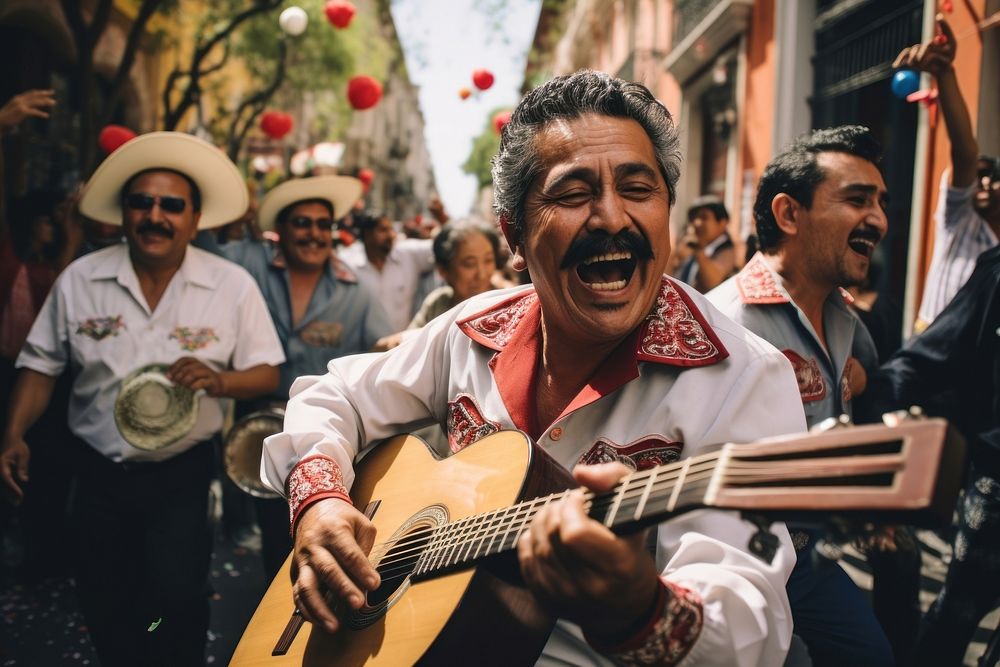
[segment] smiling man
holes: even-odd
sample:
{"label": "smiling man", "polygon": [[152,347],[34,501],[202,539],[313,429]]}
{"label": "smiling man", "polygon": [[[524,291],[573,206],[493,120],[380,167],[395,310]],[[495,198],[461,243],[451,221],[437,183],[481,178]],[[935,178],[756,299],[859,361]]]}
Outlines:
{"label": "smiling man", "polygon": [[[730,317],[782,350],[794,366],[807,421],[811,427],[827,418],[852,414],[852,397],[864,390],[866,371],[877,367],[877,355],[872,338],[847,303],[843,288],[861,284],[867,276],[873,252],[887,231],[885,183],[877,165],[881,149],[867,128],[852,125],[811,132],[770,161],[761,177],[753,211],[761,249],[738,274],[708,294],[709,300]],[[814,665],[888,665],[894,662],[886,638],[861,592],[838,566],[815,567],[809,551],[816,536],[792,530],[800,555],[788,587],[797,634],[806,640]],[[897,627],[908,617],[910,637],[900,637],[900,645],[912,638],[919,609],[914,605],[894,615]]]}
{"label": "smiling man", "polygon": [[[305,616],[332,633],[341,628],[332,601],[358,608],[379,577],[364,555],[375,539],[371,523],[347,501],[356,457],[381,439],[415,425],[438,423],[449,438],[437,453],[446,457],[501,429],[521,429],[562,466],[576,469],[576,482],[605,490],[630,470],[645,469],[702,453],[719,443],[747,441],[806,428],[791,367],[777,350],[720,315],[700,294],[662,275],[670,250],[669,213],[680,168],[676,132],[668,111],[642,86],[586,71],[555,79],[524,96],[502,133],[500,152],[494,159],[495,208],[518,269],[528,269],[535,285],[474,296],[390,352],[334,360],[325,376],[300,379],[293,387],[283,432],[266,441],[264,469],[269,485],[288,494],[295,538],[292,573],[294,597]],[[520,571],[536,602],[559,621],[538,646],[541,664],[643,664],[780,665],[790,642],[791,621],[783,584],[793,565],[790,539],[779,523],[776,558],[762,560],[747,550],[754,528],[731,513],[708,511],[682,516],[656,527],[654,557],[643,534],[619,537],[586,516],[580,492],[541,511],[517,542]],[[507,646],[498,639],[479,648],[494,657]],[[488,628],[495,619],[473,619],[474,624]],[[470,659],[456,654],[449,663]]]}
{"label": "smiling man", "polygon": [[[214,228],[240,216],[247,206],[246,188],[235,165],[216,147],[186,134],[159,131],[136,138],[112,153],[95,172],[81,198],[81,213],[102,223],[122,225],[127,242],[93,252],[72,263],[57,279],[16,362],[21,371],[11,399],[7,429],[0,447],[0,475],[7,491],[19,502],[25,492],[30,454],[23,435],[49,403],[56,380],[67,365],[74,371],[68,423],[75,437],[76,493],[73,504],[73,523],[78,533],[64,552],[76,565],[76,588],[89,631],[102,665],[203,664],[209,616],[206,588],[212,543],[208,501],[213,468],[213,440],[223,423],[221,397],[247,399],[272,391],[278,381],[277,365],[285,359],[259,290],[244,269],[188,245],[199,229]],[[120,410],[116,401],[133,377],[156,376],[155,384],[171,383],[195,391],[189,426],[167,437],[156,436],[158,419],[136,425],[128,441],[119,425],[132,412],[168,416],[161,394],[137,388],[135,403]],[[167,367],[165,380],[154,371],[153,365]]]}
{"label": "smiling man", "polygon": [[[281,380],[275,391],[254,402],[242,402],[237,405],[237,418],[273,404],[285,405],[293,382],[300,376],[322,373],[331,359],[367,351],[381,338],[391,332],[386,314],[367,287],[359,283],[355,274],[333,251],[335,221],[349,212],[362,193],[362,182],[352,177],[332,175],[289,180],[272,189],[260,204],[257,221],[264,231],[277,231],[279,238],[277,244],[247,239],[210,248],[247,269],[257,282],[263,294],[287,359],[280,368]],[[255,498],[256,514],[262,533],[262,555],[266,570],[272,577],[291,549],[287,508],[281,500]]]}

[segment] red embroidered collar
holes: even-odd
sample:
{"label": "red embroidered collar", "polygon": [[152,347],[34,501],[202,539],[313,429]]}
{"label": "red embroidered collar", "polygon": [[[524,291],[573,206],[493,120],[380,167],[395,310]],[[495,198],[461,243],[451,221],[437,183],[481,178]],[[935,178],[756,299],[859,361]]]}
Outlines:
{"label": "red embroidered collar", "polygon": [[780,283],[780,277],[776,276],[764,259],[762,254],[757,252],[736,276],[736,284],[740,294],[742,302],[746,304],[774,304],[787,303],[792,301]]}
{"label": "red embroidered collar", "polygon": [[[729,354],[701,312],[684,291],[676,287],[672,279],[664,277],[655,303],[650,313],[637,331],[635,350],[635,360],[687,367],[711,365],[726,358]],[[499,352],[507,346],[528,314],[541,309],[534,289],[518,294],[487,309],[457,322],[458,326],[469,338],[486,347]],[[540,321],[538,317],[528,317],[536,325]]]}

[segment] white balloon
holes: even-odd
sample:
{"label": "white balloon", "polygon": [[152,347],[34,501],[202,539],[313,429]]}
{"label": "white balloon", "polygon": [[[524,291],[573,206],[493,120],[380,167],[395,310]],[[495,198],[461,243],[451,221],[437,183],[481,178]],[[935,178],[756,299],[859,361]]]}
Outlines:
{"label": "white balloon", "polygon": [[301,7],[295,6],[291,6],[282,11],[279,16],[279,26],[285,33],[293,37],[301,35],[305,31],[308,24],[308,15]]}

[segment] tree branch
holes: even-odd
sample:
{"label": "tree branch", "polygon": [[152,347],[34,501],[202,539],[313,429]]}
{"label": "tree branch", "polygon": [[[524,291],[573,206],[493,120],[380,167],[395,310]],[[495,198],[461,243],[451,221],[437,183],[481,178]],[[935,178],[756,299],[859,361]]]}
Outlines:
{"label": "tree branch", "polygon": [[143,1],[131,26],[121,60],[110,89],[110,94],[105,103],[101,121],[98,125],[104,125],[110,118],[116,105],[121,97],[125,84],[131,73],[140,42],[145,32],[146,25],[152,16],[159,8],[165,0],[143,0]]}
{"label": "tree branch", "polygon": [[[248,132],[271,98],[285,79],[287,55],[286,39],[280,39],[278,44],[279,48],[279,54],[275,74],[271,82],[264,88],[241,102],[234,113],[227,139],[229,157],[235,162]],[[242,117],[247,108],[252,112],[242,123],[242,125],[237,131],[237,127],[241,124]]]}

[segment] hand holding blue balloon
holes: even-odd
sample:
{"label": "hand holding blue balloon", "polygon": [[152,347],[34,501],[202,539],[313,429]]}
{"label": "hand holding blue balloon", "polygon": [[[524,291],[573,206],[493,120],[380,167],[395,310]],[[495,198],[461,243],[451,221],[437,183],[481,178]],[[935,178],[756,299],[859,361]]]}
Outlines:
{"label": "hand holding blue balloon", "polygon": [[920,82],[919,74],[915,70],[909,69],[901,69],[894,74],[891,83],[891,88],[894,95],[901,100],[905,100],[911,94],[919,90]]}

